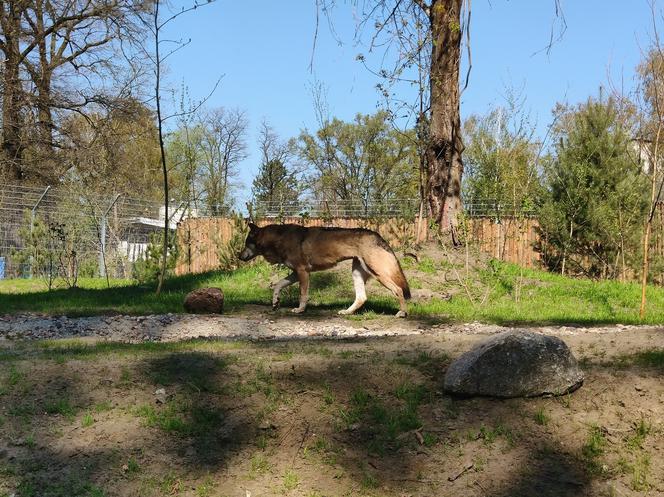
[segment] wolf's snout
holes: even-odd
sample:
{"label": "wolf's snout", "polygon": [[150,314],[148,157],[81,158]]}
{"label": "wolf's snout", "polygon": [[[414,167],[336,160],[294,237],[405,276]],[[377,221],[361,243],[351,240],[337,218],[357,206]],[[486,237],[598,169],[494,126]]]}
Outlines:
{"label": "wolf's snout", "polygon": [[245,247],[244,250],[241,251],[238,256],[239,259],[245,262],[250,260],[255,256],[254,251],[253,251],[249,248]]}

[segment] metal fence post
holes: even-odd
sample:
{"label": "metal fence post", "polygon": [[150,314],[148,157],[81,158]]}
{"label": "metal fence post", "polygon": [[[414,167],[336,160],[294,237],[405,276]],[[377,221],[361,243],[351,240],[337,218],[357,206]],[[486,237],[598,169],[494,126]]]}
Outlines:
{"label": "metal fence post", "polygon": [[[45,189],[38,200],[33,207],[31,211],[31,216],[30,231],[31,239],[33,233],[35,220],[36,216],[36,210],[41,203],[48,192],[52,186],[48,185]],[[29,278],[32,279],[33,275],[34,256],[31,253],[30,257],[29,270]]]}
{"label": "metal fence post", "polygon": [[100,235],[100,243],[99,266],[99,273],[101,278],[106,277],[105,250],[106,252],[106,238],[107,220],[108,214],[115,204],[119,198],[120,198],[121,194],[117,194],[109,206],[103,214],[101,218]]}

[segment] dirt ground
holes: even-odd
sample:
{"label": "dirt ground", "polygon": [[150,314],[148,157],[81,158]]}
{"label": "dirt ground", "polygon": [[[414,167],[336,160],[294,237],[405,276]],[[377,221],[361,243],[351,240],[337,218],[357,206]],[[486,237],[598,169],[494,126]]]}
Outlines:
{"label": "dirt ground", "polygon": [[[580,361],[587,378],[579,390],[564,397],[508,400],[451,398],[440,390],[448,363],[499,328],[479,325],[427,327],[412,321],[399,321],[399,329],[412,332],[403,336],[362,336],[362,330],[349,338],[312,338],[306,334],[265,340],[218,339],[125,345],[96,337],[73,340],[0,340],[0,496],[305,496],[599,496],[664,495],[664,329],[651,327],[545,328],[539,330],[562,337]],[[285,318],[265,325],[286,329],[294,323]],[[321,326],[349,326],[336,318],[319,322]]]}

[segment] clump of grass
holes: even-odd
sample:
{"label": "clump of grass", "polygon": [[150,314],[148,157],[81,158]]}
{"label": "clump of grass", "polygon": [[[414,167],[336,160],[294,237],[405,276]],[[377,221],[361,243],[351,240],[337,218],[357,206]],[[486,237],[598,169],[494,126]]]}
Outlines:
{"label": "clump of grass", "polygon": [[323,398],[325,405],[329,406],[333,404],[335,400],[335,398],[334,393],[333,393],[329,384],[326,384],[324,390],[323,394]]}
{"label": "clump of grass", "polygon": [[32,433],[25,437],[25,445],[29,448],[31,449],[35,447],[36,445],[35,436],[34,438],[34,433]]}
{"label": "clump of grass", "polygon": [[213,479],[209,475],[205,478],[204,482],[196,487],[196,497],[211,497],[214,489],[216,485]]}
{"label": "clump of grass", "polygon": [[400,445],[399,434],[419,428],[423,425],[418,415],[419,405],[431,401],[431,394],[425,386],[407,383],[401,385],[395,389],[394,398],[383,399],[362,389],[358,389],[353,392],[348,406],[340,407],[339,416],[348,429],[359,424],[362,431],[367,431],[368,447],[371,452],[382,454],[391,448],[396,449]]}
{"label": "clump of grass", "polygon": [[652,428],[652,424],[648,422],[642,417],[636,425],[634,435],[628,438],[627,443],[628,447],[633,448],[631,449],[641,448],[646,438],[650,432]]}
{"label": "clump of grass", "polygon": [[377,489],[380,485],[378,478],[374,475],[368,472],[365,472],[362,478],[361,483],[361,487],[366,490]]}
{"label": "clump of grass", "polygon": [[81,426],[85,428],[89,427],[93,425],[95,421],[93,415],[90,413],[85,413],[81,420]]}
{"label": "clump of grass", "polygon": [[127,475],[132,476],[138,474],[141,470],[140,466],[136,459],[134,457],[130,457],[127,461],[126,465],[124,468],[125,470]]}
{"label": "clump of grass", "polygon": [[200,405],[192,405],[184,401],[172,400],[162,407],[158,409],[151,405],[143,405],[134,410],[135,415],[144,419],[146,425],[150,427],[156,427],[167,432],[173,432],[185,436],[196,436],[208,433],[214,429],[220,423],[221,415],[217,408]]}
{"label": "clump of grass", "polygon": [[428,257],[424,257],[417,263],[416,268],[423,273],[432,274],[436,273],[438,269],[434,260]]}
{"label": "clump of grass", "polygon": [[514,436],[512,430],[505,426],[501,424],[496,424],[493,428],[489,428],[484,426],[480,427],[479,438],[483,439],[486,445],[491,445],[500,437],[504,438],[510,445],[514,445]]}
{"label": "clump of grass", "polygon": [[172,406],[166,408],[162,410],[158,410],[153,406],[147,404],[136,409],[136,415],[140,417],[144,418],[146,425],[150,427],[157,427],[168,432],[173,432],[186,433],[187,426],[183,418],[175,410]]}
{"label": "clump of grass", "polygon": [[534,421],[535,419],[536,424],[543,426],[547,425],[549,421],[549,417],[544,411],[543,407],[540,407],[536,412],[534,416]]}
{"label": "clump of grass", "polygon": [[132,379],[132,374],[130,370],[123,366],[121,369],[121,371],[119,383],[121,387],[126,388],[131,385]]}
{"label": "clump of grass", "polygon": [[291,491],[298,487],[300,483],[300,478],[296,472],[290,469],[284,473],[282,482],[283,486],[286,491]]}
{"label": "clump of grass", "polygon": [[272,466],[267,458],[264,454],[260,453],[253,456],[250,462],[250,473],[249,475],[250,479],[255,479],[256,477],[266,473],[270,470]]}
{"label": "clump of grass", "polygon": [[23,372],[19,371],[15,365],[11,365],[9,369],[9,373],[8,377],[7,382],[10,386],[16,386],[25,376]]}
{"label": "clump of grass", "polygon": [[107,401],[103,401],[94,405],[94,411],[97,413],[101,413],[109,411],[113,408],[110,402]]}
{"label": "clump of grass", "polygon": [[650,456],[645,453],[638,456],[632,468],[632,476],[630,484],[633,490],[641,492],[649,489],[650,485],[648,478],[650,470]]}
{"label": "clump of grass", "polygon": [[607,441],[603,429],[596,425],[592,425],[589,430],[589,432],[585,442],[582,448],[582,455],[590,472],[593,473],[600,473],[604,471],[603,466],[599,460],[604,453]]}
{"label": "clump of grass", "polygon": [[425,447],[432,447],[438,443],[438,437],[434,434],[426,432],[425,431],[422,435],[423,441]]}
{"label": "clump of grass", "polygon": [[410,366],[427,375],[434,373],[440,365],[448,361],[448,356],[444,354],[436,354],[429,351],[420,351],[415,354],[398,355],[394,360],[395,363],[405,366]]}
{"label": "clump of grass", "polygon": [[62,398],[55,401],[48,402],[45,406],[45,410],[47,414],[57,414],[61,415],[69,420],[73,419],[76,413],[75,407],[70,403],[69,399],[65,398]]}

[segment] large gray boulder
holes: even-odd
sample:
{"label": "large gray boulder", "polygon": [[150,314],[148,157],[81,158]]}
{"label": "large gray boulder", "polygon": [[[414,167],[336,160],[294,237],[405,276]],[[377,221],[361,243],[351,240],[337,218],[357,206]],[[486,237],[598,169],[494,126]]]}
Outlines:
{"label": "large gray boulder", "polygon": [[191,292],[185,297],[184,304],[185,310],[190,313],[197,313],[201,314],[208,313],[222,313],[223,309],[224,297],[223,293],[221,289],[212,287],[213,288],[204,288],[195,290]]}
{"label": "large gray boulder", "polygon": [[487,396],[507,398],[516,397],[533,397],[547,394],[560,395],[576,390],[583,382],[584,376],[567,345],[560,338],[522,330],[514,330],[488,339],[461,356],[450,365],[444,378],[444,391],[465,396]]}

